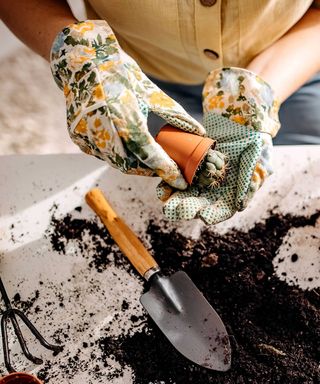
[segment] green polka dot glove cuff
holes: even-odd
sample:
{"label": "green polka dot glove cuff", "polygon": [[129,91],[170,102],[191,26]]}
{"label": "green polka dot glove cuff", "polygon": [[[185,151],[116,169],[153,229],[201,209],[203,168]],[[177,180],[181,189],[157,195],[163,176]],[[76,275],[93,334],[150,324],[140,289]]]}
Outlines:
{"label": "green polka dot glove cuff", "polygon": [[64,92],[66,100],[68,130],[73,141],[85,152],[107,161],[114,167],[125,173],[145,175],[149,176],[158,175],[174,188],[183,189],[188,186],[177,165],[154,140],[148,131],[147,122],[148,111],[152,111],[177,128],[200,135],[204,135],[204,128],[196,121],[177,103],[163,92],[145,76],[135,61],[122,50],[112,30],[104,20],[81,22],[67,26],[55,39],[51,52],[51,68],[55,81]]}

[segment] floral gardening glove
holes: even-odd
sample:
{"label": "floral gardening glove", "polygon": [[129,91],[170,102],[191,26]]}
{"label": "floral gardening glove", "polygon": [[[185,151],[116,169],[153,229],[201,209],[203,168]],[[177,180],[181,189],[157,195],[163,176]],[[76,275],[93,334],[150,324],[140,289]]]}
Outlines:
{"label": "floral gardening glove", "polygon": [[[276,134],[280,126],[278,118],[278,104],[274,99],[272,90],[269,85],[252,72],[238,68],[224,68],[210,72],[203,90],[204,125],[208,136],[215,139],[217,143],[216,150],[221,152],[227,157],[228,167],[225,179],[217,188],[205,188],[199,183],[195,183],[184,191],[175,192],[166,202],[164,206],[164,213],[166,217],[172,220],[200,218],[207,224],[214,224],[228,219],[238,211],[244,209],[256,191],[260,188],[266,177],[272,173],[271,162],[272,139]],[[162,192],[160,186],[158,193],[160,196]]]}
{"label": "floral gardening glove", "polygon": [[51,53],[51,69],[56,82],[63,91],[66,99],[68,131],[73,141],[85,152],[107,161],[114,167],[125,173],[150,176],[157,175],[175,188],[184,189],[188,186],[177,165],[154,140],[148,130],[147,123],[148,112],[152,111],[172,125],[187,131],[200,135],[205,133],[204,128],[195,120],[177,103],[163,92],[145,76],[135,61],[122,50],[112,30],[104,20],[80,22],[70,25],[57,35]]}

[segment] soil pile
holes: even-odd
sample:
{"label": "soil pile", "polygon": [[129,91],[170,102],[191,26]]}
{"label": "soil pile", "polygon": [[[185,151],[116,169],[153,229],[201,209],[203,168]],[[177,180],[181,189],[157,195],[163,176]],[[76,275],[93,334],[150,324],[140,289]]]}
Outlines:
{"label": "soil pile", "polygon": [[[105,362],[107,357],[114,359],[123,367],[130,366],[135,374],[134,383],[208,383],[307,384],[320,383],[320,290],[304,291],[279,279],[275,274],[272,262],[288,230],[294,227],[314,226],[320,214],[317,213],[310,217],[296,217],[273,214],[263,223],[256,224],[249,232],[233,231],[221,236],[208,229],[204,230],[199,240],[191,240],[174,231],[169,231],[165,224],[160,226],[154,222],[150,222],[147,231],[155,258],[166,275],[183,269],[191,278],[222,318],[230,335],[232,347],[232,368],[226,373],[210,371],[195,365],[183,357],[174,349],[154,323],[147,316],[143,319],[132,316],[132,323],[145,321],[143,329],[131,335],[116,337],[107,336],[87,341],[96,344],[96,359]],[[69,215],[60,220],[52,219],[51,241],[54,249],[64,253],[64,246],[70,239],[81,242],[84,231],[91,231],[96,243],[96,262],[89,264],[100,272],[111,262],[105,257],[105,249],[102,245],[114,248],[113,241],[105,230],[95,223],[80,219],[73,220]],[[123,264],[119,263],[119,268],[126,268],[131,274],[136,272],[124,265],[128,264],[123,256]],[[119,369],[108,378],[121,377],[122,373]],[[299,256],[293,253],[292,262]],[[46,373],[44,369],[41,377],[45,379]]]}

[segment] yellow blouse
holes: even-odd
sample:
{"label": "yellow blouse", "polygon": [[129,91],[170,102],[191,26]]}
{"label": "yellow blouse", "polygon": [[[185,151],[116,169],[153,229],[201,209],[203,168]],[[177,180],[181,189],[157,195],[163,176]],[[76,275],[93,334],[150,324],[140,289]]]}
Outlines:
{"label": "yellow blouse", "polygon": [[311,0],[87,0],[88,18],[98,18],[106,20],[114,31],[123,49],[138,62],[144,72],[162,80],[187,84],[199,84],[203,82],[210,70],[223,66],[231,66],[246,67],[253,58],[285,34],[305,13],[314,1]]}

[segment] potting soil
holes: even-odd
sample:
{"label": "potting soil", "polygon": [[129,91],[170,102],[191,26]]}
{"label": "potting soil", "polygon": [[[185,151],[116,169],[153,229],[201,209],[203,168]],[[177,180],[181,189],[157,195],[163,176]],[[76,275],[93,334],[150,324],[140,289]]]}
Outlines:
{"label": "potting soil", "polygon": [[[130,315],[128,320],[132,325],[133,332],[124,333],[117,337],[109,335],[107,326],[97,339],[93,335],[82,344],[84,349],[91,345],[94,349],[94,359],[106,365],[112,360],[121,367],[106,376],[105,371],[97,366],[93,376],[110,382],[114,379],[121,379],[124,367],[131,367],[134,384],[187,383],[245,384],[249,383],[264,384],[309,384],[320,383],[320,289],[305,291],[278,278],[272,262],[289,229],[295,227],[314,226],[320,215],[319,211],[310,217],[273,214],[264,222],[257,224],[247,232],[233,230],[221,236],[209,228],[204,230],[198,240],[189,239],[168,227],[165,222],[160,224],[150,220],[147,231],[152,253],[166,275],[182,269],[188,274],[222,318],[228,330],[232,347],[232,368],[227,372],[214,372],[194,364],[179,354],[147,315],[140,316]],[[81,253],[86,254],[89,246],[94,251],[95,257],[88,263],[88,267],[96,269],[96,273],[103,273],[113,263],[128,273],[138,276],[125,257],[118,250],[112,261],[107,256],[114,248],[114,242],[100,222],[67,216],[59,219],[53,217],[47,234],[50,238],[53,249],[63,254],[69,241],[77,242]],[[75,370],[87,368],[79,363],[76,356],[60,367],[66,377],[72,377]],[[45,382],[55,382],[50,379],[51,366],[48,362],[38,375]],[[90,245],[82,240],[85,231],[91,238]],[[121,307],[123,312],[128,311],[129,305],[124,299]],[[299,256],[293,251],[291,261],[296,262]],[[141,283],[148,289],[147,284],[141,278]],[[138,324],[138,331],[133,331]]]}

